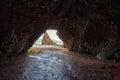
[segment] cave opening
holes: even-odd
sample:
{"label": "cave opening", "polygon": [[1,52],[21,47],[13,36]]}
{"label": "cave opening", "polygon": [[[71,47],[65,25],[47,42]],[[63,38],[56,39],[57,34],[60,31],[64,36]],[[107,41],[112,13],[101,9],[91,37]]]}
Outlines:
{"label": "cave opening", "polygon": [[53,29],[55,30],[47,30],[35,41],[33,45],[39,45],[50,46],[48,45],[53,46],[58,46],[62,47],[63,45],[63,41],[59,38],[57,34],[57,30]]}
{"label": "cave opening", "polygon": [[49,50],[50,49],[51,50],[56,49],[60,50],[58,49],[62,48],[67,50],[68,49],[64,48],[64,44],[62,40],[60,39],[58,35],[58,31],[55,29],[47,29],[34,43],[30,49],[28,49],[28,53],[33,53],[40,52],[40,51],[48,49]]}

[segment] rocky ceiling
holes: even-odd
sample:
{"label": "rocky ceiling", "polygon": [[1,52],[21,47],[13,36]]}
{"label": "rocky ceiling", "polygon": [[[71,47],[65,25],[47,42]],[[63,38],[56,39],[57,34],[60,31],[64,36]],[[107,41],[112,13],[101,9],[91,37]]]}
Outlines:
{"label": "rocky ceiling", "polygon": [[48,28],[57,29],[59,37],[64,41],[66,47],[70,50],[75,51],[81,53],[85,53],[90,54],[102,59],[110,59],[119,61],[120,57],[120,24],[119,20],[120,16],[120,4],[119,0],[0,0],[0,58],[4,57],[18,54],[26,52],[32,45],[37,38]]}

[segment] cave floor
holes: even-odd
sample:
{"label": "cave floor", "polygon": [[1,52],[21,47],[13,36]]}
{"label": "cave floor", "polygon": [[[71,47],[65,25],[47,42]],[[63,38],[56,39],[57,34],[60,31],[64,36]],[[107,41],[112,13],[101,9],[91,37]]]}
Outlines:
{"label": "cave floor", "polygon": [[24,55],[20,55],[11,59],[10,59],[5,63],[0,65],[0,80],[120,80],[120,63],[118,62],[113,62],[105,60],[99,60],[94,58],[90,56],[85,55],[81,55],[73,52],[67,51],[67,50],[63,48],[53,47],[39,47],[33,46],[40,51],[39,53],[35,54]]}

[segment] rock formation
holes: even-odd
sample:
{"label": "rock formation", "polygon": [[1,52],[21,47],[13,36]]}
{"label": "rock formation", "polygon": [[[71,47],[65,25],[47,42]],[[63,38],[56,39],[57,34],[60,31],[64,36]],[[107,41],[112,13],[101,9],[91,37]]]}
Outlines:
{"label": "rock formation", "polygon": [[44,33],[46,29],[52,28],[52,29],[56,28],[58,30],[59,36],[64,42],[64,43],[69,50],[75,51],[81,53],[87,53],[99,57],[97,58],[106,59],[110,59],[119,61],[120,59],[120,25],[119,21],[120,15],[120,4],[119,0],[1,0],[0,3],[0,28],[1,26],[0,33],[0,57],[4,57],[18,54],[23,53],[29,49],[37,38],[43,33]]}
{"label": "rock formation", "polygon": [[47,32],[45,32],[42,40],[42,45],[53,45],[56,44],[52,41]]}

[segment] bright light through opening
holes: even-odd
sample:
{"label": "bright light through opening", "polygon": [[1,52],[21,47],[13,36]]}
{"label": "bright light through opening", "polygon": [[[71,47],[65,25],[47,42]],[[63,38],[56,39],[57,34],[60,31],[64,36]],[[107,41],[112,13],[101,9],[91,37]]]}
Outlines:
{"label": "bright light through opening", "polygon": [[[45,32],[47,32],[52,41],[53,41],[58,45],[63,45],[63,41],[57,36],[57,30],[48,30]],[[35,44],[41,44],[41,40],[42,40],[44,34],[39,38],[37,39],[39,40],[36,40]]]}

